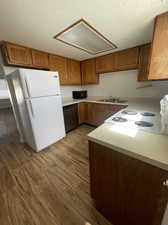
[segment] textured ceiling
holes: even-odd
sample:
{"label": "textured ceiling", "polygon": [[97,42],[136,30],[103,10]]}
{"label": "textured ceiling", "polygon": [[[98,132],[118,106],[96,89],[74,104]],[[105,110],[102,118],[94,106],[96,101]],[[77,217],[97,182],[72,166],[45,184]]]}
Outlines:
{"label": "textured ceiling", "polygon": [[83,18],[87,21],[106,37],[118,46],[118,50],[138,45],[149,42],[152,38],[153,26],[153,22],[156,15],[166,11],[168,11],[168,0],[84,0],[38,0],[0,0],[0,40],[5,40],[50,52],[80,60],[93,57],[93,56],[75,48],[66,45],[54,39],[52,37],[79,19]]}

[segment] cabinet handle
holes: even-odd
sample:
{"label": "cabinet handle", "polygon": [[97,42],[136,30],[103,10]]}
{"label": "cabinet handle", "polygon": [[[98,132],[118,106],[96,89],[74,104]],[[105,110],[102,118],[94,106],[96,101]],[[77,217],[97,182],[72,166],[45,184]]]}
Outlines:
{"label": "cabinet handle", "polygon": [[30,96],[30,92],[27,80],[25,77],[25,81],[27,92],[29,98]]}
{"label": "cabinet handle", "polygon": [[167,187],[168,189],[168,180],[166,180],[163,182],[163,186]]}
{"label": "cabinet handle", "polygon": [[31,101],[32,100],[29,100],[31,111],[33,117],[34,117],[34,113],[33,108]]}

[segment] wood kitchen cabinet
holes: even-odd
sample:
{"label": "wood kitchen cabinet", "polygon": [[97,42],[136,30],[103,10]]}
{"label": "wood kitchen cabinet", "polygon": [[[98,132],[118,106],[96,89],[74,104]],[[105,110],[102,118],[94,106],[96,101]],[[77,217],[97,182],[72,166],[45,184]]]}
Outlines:
{"label": "wood kitchen cabinet", "polygon": [[49,57],[49,67],[51,71],[58,71],[59,73],[60,84],[62,85],[66,85],[68,82],[68,74],[67,61],[68,59],[64,57],[50,54]]}
{"label": "wood kitchen cabinet", "polygon": [[96,60],[94,59],[87,59],[89,60],[85,60],[81,62],[81,66],[82,80],[82,84],[97,84],[99,81],[99,76],[96,72]]}
{"label": "wood kitchen cabinet", "polygon": [[152,45],[150,61],[149,70],[149,74],[148,79],[151,80],[164,79],[168,79],[168,12],[157,16],[155,22]]}
{"label": "wood kitchen cabinet", "polygon": [[111,72],[125,70],[137,69],[138,68],[139,56],[139,47],[134,47],[132,48],[131,48],[117,52],[102,56],[96,58],[96,72],[99,73]]}
{"label": "wood kitchen cabinet", "polygon": [[150,56],[151,48],[151,44],[147,44],[145,45],[140,47],[139,63],[139,69],[138,80],[139,82],[146,81],[148,80],[149,72],[149,66]]}
{"label": "wood kitchen cabinet", "polygon": [[110,54],[102,56],[96,58],[96,73],[100,73],[111,72],[116,71],[116,53],[111,53],[113,54]]}
{"label": "wood kitchen cabinet", "polygon": [[95,103],[91,103],[87,102],[86,104],[85,102],[85,111],[86,115],[85,120],[86,118],[85,122],[89,124],[94,126],[98,126],[102,124],[104,121],[106,119],[125,107],[126,106],[119,105],[107,104]]}
{"label": "wood kitchen cabinet", "polygon": [[49,66],[50,70],[54,71],[58,71],[59,72],[60,82],[61,85],[80,85],[81,83],[81,75],[80,66],[80,62],[75,60],[70,59],[60,56],[50,54],[49,57]]}
{"label": "wood kitchen cabinet", "polygon": [[5,58],[5,62],[9,65],[17,65],[26,66],[30,66],[32,65],[31,50],[29,48],[22,46],[7,42],[3,42],[3,48],[2,48]]}
{"label": "wood kitchen cabinet", "polygon": [[161,225],[162,218],[168,201],[168,188],[163,184],[168,177],[168,172],[156,167],[113,150],[95,143],[89,141],[90,170],[91,184],[91,195],[95,202],[97,209],[108,219],[115,225]]}
{"label": "wood kitchen cabinet", "polygon": [[78,103],[78,118],[79,124],[85,123],[86,121],[86,104],[88,103],[82,102],[80,103]]}
{"label": "wood kitchen cabinet", "polygon": [[72,60],[73,59],[68,59],[67,64],[68,76],[68,80],[67,84],[70,85],[80,85],[81,83],[81,74],[80,65],[80,61]]}
{"label": "wood kitchen cabinet", "polygon": [[35,67],[44,68],[48,69],[49,67],[49,57],[48,53],[47,53],[33,49],[31,50],[32,56],[32,65]]}
{"label": "wood kitchen cabinet", "polygon": [[128,49],[121,51],[117,52],[116,59],[116,69],[117,71],[124,70],[136,69],[138,68],[139,56],[139,47],[136,47]]}

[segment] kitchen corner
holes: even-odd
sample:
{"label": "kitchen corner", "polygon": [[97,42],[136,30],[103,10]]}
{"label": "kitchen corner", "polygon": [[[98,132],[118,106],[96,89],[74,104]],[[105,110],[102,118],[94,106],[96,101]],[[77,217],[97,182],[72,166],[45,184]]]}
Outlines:
{"label": "kitchen corner", "polygon": [[[117,130],[118,126],[108,123],[104,123],[89,134],[88,135],[88,140],[92,141],[107,147],[113,150],[118,151],[122,153],[151,164],[158,167],[163,169],[168,170],[168,153],[167,149],[168,143],[168,139],[166,135],[158,134],[135,129],[132,129],[128,127],[121,127]],[[123,98],[129,102],[120,105],[125,105],[127,110],[137,110],[153,112],[160,114],[160,100],[152,98]],[[116,103],[105,102],[99,101],[102,99],[108,97],[98,96],[93,96],[86,99],[75,100],[71,98],[63,98],[62,101],[63,106],[66,106],[83,102],[87,102],[101,104],[107,104],[116,105]],[[161,121],[159,116],[157,123],[161,126]]]}

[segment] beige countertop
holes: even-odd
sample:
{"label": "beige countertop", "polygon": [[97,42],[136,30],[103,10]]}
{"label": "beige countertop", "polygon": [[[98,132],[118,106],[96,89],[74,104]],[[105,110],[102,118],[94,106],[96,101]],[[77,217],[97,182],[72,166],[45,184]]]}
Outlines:
{"label": "beige countertop", "polygon": [[94,97],[90,97],[83,99],[81,99],[77,100],[79,99],[67,98],[62,98],[62,105],[65,106],[66,106],[79,103],[82,102],[91,102],[105,104],[115,104],[124,105],[128,105],[128,103],[120,104],[122,103],[112,103],[99,101],[99,100],[108,98],[109,97],[97,96],[92,96]]}
{"label": "beige countertop", "polygon": [[129,109],[145,110],[159,112],[160,108],[159,100],[154,99],[150,98],[120,98],[129,101],[126,103],[117,103],[103,102],[99,100],[104,99],[108,98],[109,97],[99,96],[93,96],[83,99],[79,99],[67,98],[62,98],[62,105],[65,106],[75,104],[82,102],[91,102],[105,104],[110,104],[127,105]]}
{"label": "beige countertop", "polygon": [[[118,151],[122,153],[143,161],[152,165],[163,169],[168,170],[168,136],[160,134],[151,133],[140,130],[124,127],[119,126],[106,123],[97,128],[88,135],[88,139],[97,143],[105,146],[113,150]],[[128,99],[128,109],[132,109],[150,111],[158,113],[160,109],[159,100],[145,99]]]}

